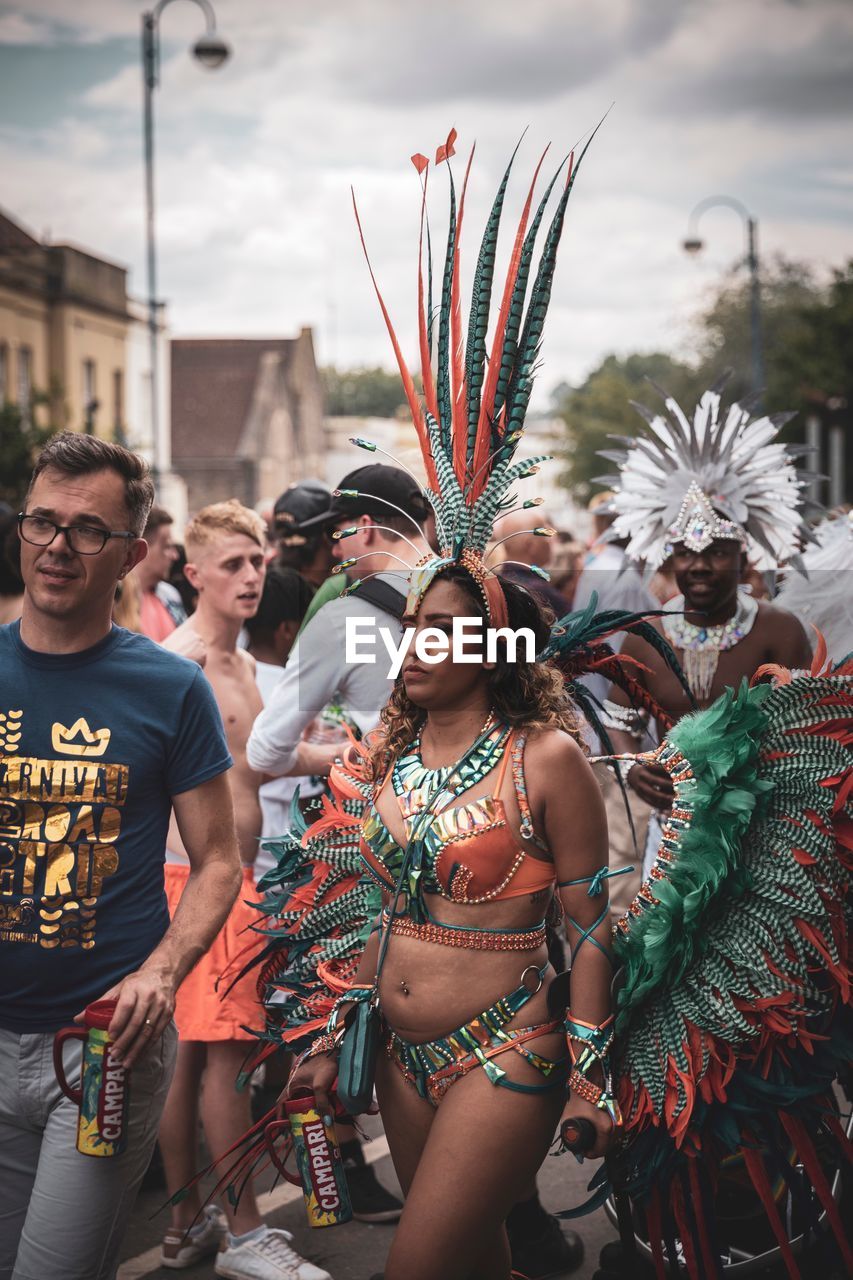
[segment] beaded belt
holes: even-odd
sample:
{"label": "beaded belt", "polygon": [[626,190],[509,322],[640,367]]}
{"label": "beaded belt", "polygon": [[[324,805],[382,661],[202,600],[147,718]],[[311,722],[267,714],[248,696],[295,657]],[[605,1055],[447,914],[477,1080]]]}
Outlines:
{"label": "beaded belt", "polygon": [[[418,923],[403,915],[395,917],[391,925],[391,934],[416,938],[420,940],[447,946],[500,951],[526,951],[538,948],[546,942],[546,932],[544,924],[526,930],[510,931],[471,929],[457,926],[443,925],[433,921]],[[387,925],[388,914],[387,909],[383,914],[383,925]]]}

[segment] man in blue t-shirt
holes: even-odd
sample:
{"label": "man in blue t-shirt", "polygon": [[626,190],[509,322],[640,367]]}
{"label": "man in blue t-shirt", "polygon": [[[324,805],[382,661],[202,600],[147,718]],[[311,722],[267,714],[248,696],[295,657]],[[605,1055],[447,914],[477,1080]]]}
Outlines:
{"label": "man in blue t-shirt", "polygon": [[[38,458],[20,524],[22,575],[26,586],[21,621],[0,628],[0,1280],[109,1280],[115,1273],[122,1235],[154,1143],[174,1063],[176,1038],[172,1017],[177,987],[215,938],[242,883],[227,770],[231,763],[213,693],[199,666],[111,623],[116,584],[145,557],[142,533],[154,491],[143,460],[117,445],[69,432],[54,438]],[[52,1063],[54,1032],[77,1020],[88,1005],[105,997],[118,1001],[109,1031],[131,1081],[127,1147],[120,1155],[95,1159],[76,1150],[77,1107],[59,1091]],[[171,925],[164,890],[164,852],[172,808],[192,865],[187,885]],[[72,1040],[63,1059],[68,1080],[79,1080],[81,1043]]]}

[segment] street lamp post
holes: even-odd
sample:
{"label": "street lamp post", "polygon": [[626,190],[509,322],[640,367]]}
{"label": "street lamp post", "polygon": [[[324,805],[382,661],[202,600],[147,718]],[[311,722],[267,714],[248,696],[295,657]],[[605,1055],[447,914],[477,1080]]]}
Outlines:
{"label": "street lamp post", "polygon": [[[173,0],[159,0],[154,9],[142,14],[142,63],[144,87],[144,139],[146,218],[146,247],[150,365],[150,406],[152,474],[155,486],[159,484],[161,469],[159,397],[159,359],[156,257],[153,122],[153,92],[159,83],[159,23],[162,12]],[[193,56],[207,69],[216,69],[226,61],[230,54],[229,46],[217,35],[215,14],[210,0],[192,0],[203,10],[206,26],[205,34],[193,45]]]}
{"label": "street lamp post", "polygon": [[690,254],[697,254],[704,248],[704,242],[698,235],[698,224],[703,213],[711,207],[720,206],[731,208],[741,217],[746,234],[746,263],[750,274],[751,376],[753,393],[760,402],[764,389],[764,375],[759,268],[757,248],[757,221],[740,201],[728,196],[713,196],[700,201],[693,209],[689,218],[687,236],[683,242],[683,249]]}

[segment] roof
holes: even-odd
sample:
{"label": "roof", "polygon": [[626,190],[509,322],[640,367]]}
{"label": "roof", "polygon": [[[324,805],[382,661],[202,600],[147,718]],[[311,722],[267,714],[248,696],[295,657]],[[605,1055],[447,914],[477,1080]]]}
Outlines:
{"label": "roof", "polygon": [[0,253],[17,252],[41,248],[40,242],[27,232],[17,223],[0,211]]}
{"label": "roof", "polygon": [[291,359],[299,339],[181,339],[171,341],[171,413],[173,458],[235,458],[250,411],[261,359],[268,353],[275,353],[284,358],[285,365]]}

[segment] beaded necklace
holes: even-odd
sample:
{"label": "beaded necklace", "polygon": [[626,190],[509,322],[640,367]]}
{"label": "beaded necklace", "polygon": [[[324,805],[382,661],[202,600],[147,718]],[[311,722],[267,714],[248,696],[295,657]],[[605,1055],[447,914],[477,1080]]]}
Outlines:
{"label": "beaded necklace", "polygon": [[[510,730],[507,726],[495,723],[494,713],[490,713],[478,736],[489,735],[470,755],[459,769],[455,763],[432,769],[424,765],[421,756],[421,738],[419,734],[406,754],[398,758],[393,768],[392,783],[395,794],[399,797],[405,793],[424,788],[431,792],[441,789],[436,806],[438,812],[445,802],[463,794],[489,773],[500,760]],[[445,784],[452,772],[456,783],[445,792]]]}
{"label": "beaded necklace", "polygon": [[[502,757],[511,729],[502,723],[495,723],[491,713],[478,737],[485,736],[483,741],[469,750],[461,762],[432,769],[425,767],[420,757],[420,738],[416,739],[408,753],[398,759],[392,770],[392,786],[398,798],[419,791],[430,800],[428,807],[438,814],[455,799],[470,789],[495,768]],[[423,897],[423,876],[425,859],[435,855],[440,838],[437,822],[431,822],[408,847],[407,854],[409,861],[404,908],[407,915],[418,924],[423,923],[430,918]]]}
{"label": "beaded necklace", "polygon": [[701,703],[709,698],[721,651],[731,649],[750,632],[758,612],[758,607],[754,598],[744,592],[738,592],[736,611],[732,617],[723,623],[712,626],[697,626],[687,621],[683,614],[685,603],[683,594],[674,598],[665,605],[667,614],[661,619],[667,638],[674,647],[683,651],[682,665],[688,683],[697,701]]}

